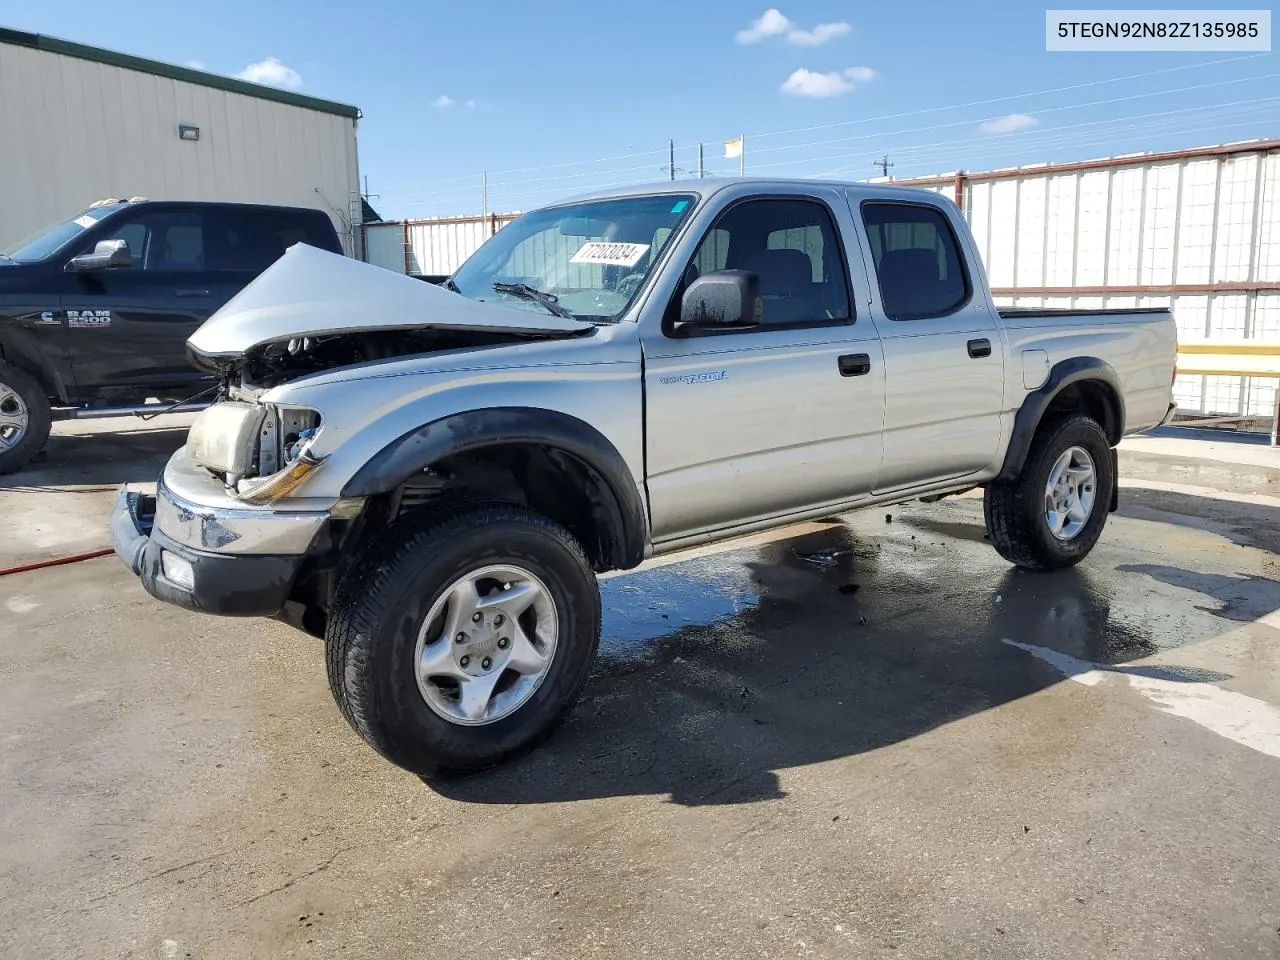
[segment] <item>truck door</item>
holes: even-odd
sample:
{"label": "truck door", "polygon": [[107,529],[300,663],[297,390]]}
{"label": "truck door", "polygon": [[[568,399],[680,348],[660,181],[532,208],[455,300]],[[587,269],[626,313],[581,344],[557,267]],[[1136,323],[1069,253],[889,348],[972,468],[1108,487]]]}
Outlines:
{"label": "truck door", "polygon": [[[829,202],[811,195],[748,197],[731,204],[713,221],[688,264],[672,266],[685,272],[668,305],[663,322],[644,328],[647,475],[653,538],[660,541],[848,501],[871,492],[879,460],[885,386],[880,346],[873,324],[855,313],[847,260],[833,208],[840,196],[833,193]],[[671,332],[685,287],[697,277],[720,269],[746,269],[757,273],[765,302],[763,323],[758,328],[679,336]]]}
{"label": "truck door", "polygon": [[995,316],[979,293],[967,267],[962,249],[942,207],[928,203],[849,199],[854,215],[864,229],[873,281],[872,306],[882,342],[887,382],[882,461],[875,489],[879,493],[932,481],[963,477],[987,468],[996,456],[1000,440],[1004,385],[1004,351]]}
{"label": "truck door", "polygon": [[144,207],[113,224],[111,229],[71,255],[90,252],[94,244],[103,240],[123,239],[130,246],[132,265],[83,273],[61,272],[61,300],[68,357],[80,388],[139,387],[184,387],[203,377],[186,358],[185,341],[228,297],[224,282],[206,264],[206,213],[198,208],[180,209],[168,206],[149,211]]}

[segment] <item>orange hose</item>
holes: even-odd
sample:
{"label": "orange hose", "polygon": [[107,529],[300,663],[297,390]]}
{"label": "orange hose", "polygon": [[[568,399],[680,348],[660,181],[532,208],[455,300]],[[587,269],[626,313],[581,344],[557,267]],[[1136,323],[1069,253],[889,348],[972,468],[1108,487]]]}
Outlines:
{"label": "orange hose", "polygon": [[103,548],[89,551],[21,565],[4,568],[0,568],[0,577],[60,565],[68,564],[101,557],[114,553],[113,548]]}

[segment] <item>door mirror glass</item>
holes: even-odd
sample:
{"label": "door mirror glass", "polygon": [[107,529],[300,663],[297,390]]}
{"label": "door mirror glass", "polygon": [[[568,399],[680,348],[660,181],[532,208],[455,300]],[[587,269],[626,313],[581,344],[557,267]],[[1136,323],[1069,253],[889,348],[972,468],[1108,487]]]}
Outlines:
{"label": "door mirror glass", "polygon": [[742,270],[720,270],[699,277],[690,283],[682,297],[680,319],[675,326],[676,332],[690,332],[696,330],[744,329],[759,326],[762,320],[764,307],[758,276],[753,272]]}
{"label": "door mirror glass", "polygon": [[67,270],[74,272],[88,272],[106,269],[128,267],[132,264],[131,251],[126,241],[119,239],[115,240],[104,240],[97,243],[93,252],[75,257],[67,263]]}

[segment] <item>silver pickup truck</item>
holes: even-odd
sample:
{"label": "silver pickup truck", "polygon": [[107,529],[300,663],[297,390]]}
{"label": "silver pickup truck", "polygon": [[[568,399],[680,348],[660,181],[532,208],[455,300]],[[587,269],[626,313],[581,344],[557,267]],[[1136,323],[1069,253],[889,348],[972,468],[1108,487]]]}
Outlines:
{"label": "silver pickup truck", "polygon": [[1168,310],[1006,311],[994,306],[974,242],[957,207],[932,192],[868,184],[730,179],[652,185],[582,197],[525,214],[490,239],[441,287],[298,244],[205,323],[187,343],[192,359],[222,377],[221,398],[201,414],[151,494],[122,489],[111,517],[115,548],[153,597],[200,612],[280,618],[325,639],[332,695],[355,730],[388,759],[411,771],[478,769],[513,757],[549,733],[581,691],[601,631],[597,572],[631,568],[657,554],[834,513],[983,488],[990,543],[1012,563],[1032,570],[1068,567],[1089,554],[1117,500],[1116,444],[1170,418],[1177,331]]}

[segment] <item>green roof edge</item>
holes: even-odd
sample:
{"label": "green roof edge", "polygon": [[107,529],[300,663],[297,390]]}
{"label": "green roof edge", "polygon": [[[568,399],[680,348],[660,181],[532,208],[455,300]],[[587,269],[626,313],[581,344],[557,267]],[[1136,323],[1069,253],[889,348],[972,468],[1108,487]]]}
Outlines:
{"label": "green roof edge", "polygon": [[0,27],[0,43],[21,46],[132,70],[230,92],[356,119],[361,116],[357,107],[206,72],[38,34],[28,33]]}

